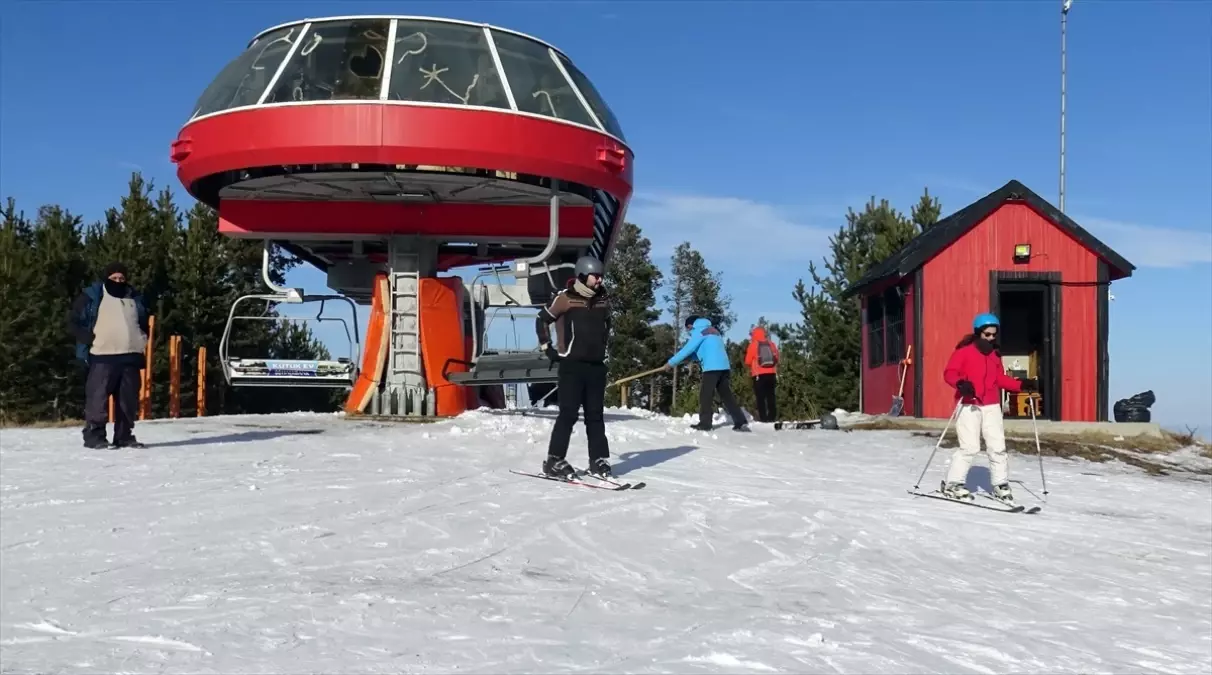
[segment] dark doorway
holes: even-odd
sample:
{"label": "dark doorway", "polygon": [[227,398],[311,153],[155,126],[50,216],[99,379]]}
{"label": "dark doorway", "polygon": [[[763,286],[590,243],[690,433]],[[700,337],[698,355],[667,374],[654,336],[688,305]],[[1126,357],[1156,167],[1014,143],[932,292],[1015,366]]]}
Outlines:
{"label": "dark doorway", "polygon": [[[1054,303],[1054,294],[1060,290],[1049,284],[1031,280],[1013,280],[1001,278],[996,281],[994,310],[1001,320],[1000,341],[1003,364],[1011,377],[1034,380],[1038,386],[1040,400],[1036,415],[1045,419],[1058,419],[1058,345],[1053,341],[1056,333],[1055,317],[1059,316]],[[1029,418],[1030,414],[1025,396],[1010,395],[1006,418]]]}

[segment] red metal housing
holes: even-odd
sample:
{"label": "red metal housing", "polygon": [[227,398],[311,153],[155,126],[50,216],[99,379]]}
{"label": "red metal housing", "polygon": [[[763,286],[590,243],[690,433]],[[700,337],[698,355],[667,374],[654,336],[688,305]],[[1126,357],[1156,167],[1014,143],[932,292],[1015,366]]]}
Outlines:
{"label": "red metal housing", "polygon": [[[553,183],[560,194],[560,240],[605,259],[632,192],[634,155],[622,139],[612,113],[567,57],[543,42],[503,29],[453,20],[410,17],[341,17],[302,21],[266,30],[224,70],[199,101],[195,115],[180,131],[170,150],[181,182],[194,197],[218,209],[223,234],[293,242],[317,255],[311,261],[321,266],[341,256],[331,242],[380,239],[394,235],[418,235],[444,242],[508,242],[516,247],[545,243],[549,234],[548,194]],[[480,249],[443,251],[444,263],[488,262],[511,254]],[[434,72],[464,78],[448,85]]]}

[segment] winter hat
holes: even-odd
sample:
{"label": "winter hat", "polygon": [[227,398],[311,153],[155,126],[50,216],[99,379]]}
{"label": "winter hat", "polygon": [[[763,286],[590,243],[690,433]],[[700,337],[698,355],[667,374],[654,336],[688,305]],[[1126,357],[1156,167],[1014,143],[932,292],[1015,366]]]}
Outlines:
{"label": "winter hat", "polygon": [[102,277],[107,278],[116,273],[120,273],[124,276],[129,276],[127,268],[123,263],[114,261],[107,265],[104,269]]}

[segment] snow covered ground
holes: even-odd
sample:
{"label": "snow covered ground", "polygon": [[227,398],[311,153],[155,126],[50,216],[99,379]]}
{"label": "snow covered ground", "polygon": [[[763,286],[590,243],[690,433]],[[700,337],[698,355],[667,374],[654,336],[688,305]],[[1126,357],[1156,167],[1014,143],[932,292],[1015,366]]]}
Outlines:
{"label": "snow covered ground", "polygon": [[[934,444],[904,432],[780,431],[758,425],[754,434],[691,432],[688,421],[610,410],[607,428],[619,474],[649,484],[641,491],[609,492],[514,476],[507,469],[536,470],[544,453],[552,413],[522,417],[484,411],[433,425],[354,422],[327,415],[224,417],[140,423],[136,433],[154,447],[130,451],[84,451],[77,429],[0,431],[0,669],[7,673],[64,672],[286,673],[789,672],[904,673],[1212,672],[1212,484],[1206,476],[1150,477],[1125,465],[1047,459],[1048,504],[1038,515],[1006,514],[907,495]],[[1040,493],[1037,459],[1012,455],[1012,474],[1023,502]],[[949,457],[938,454],[922,488],[935,487]],[[584,465],[584,429],[578,424],[569,458]],[[969,478],[977,486],[989,481],[982,456]]]}

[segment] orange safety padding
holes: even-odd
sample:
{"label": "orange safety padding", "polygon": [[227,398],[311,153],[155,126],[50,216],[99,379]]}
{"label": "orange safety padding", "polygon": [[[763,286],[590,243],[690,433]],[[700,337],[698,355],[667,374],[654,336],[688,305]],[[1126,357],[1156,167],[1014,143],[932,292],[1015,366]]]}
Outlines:
{"label": "orange safety padding", "polygon": [[346,414],[354,414],[362,412],[370,402],[380,383],[387,358],[390,334],[388,311],[390,304],[390,289],[389,278],[386,273],[377,273],[375,279],[370,313],[359,375],[350,392],[345,405]]}
{"label": "orange safety padding", "polygon": [[467,410],[465,387],[450,382],[443,376],[443,369],[451,358],[459,361],[446,368],[447,372],[466,372],[468,367],[462,362],[465,358],[464,324],[462,315],[464,286],[461,278],[457,277],[420,278],[418,305],[422,361],[429,385],[436,393],[436,414],[441,417],[454,417]]}

